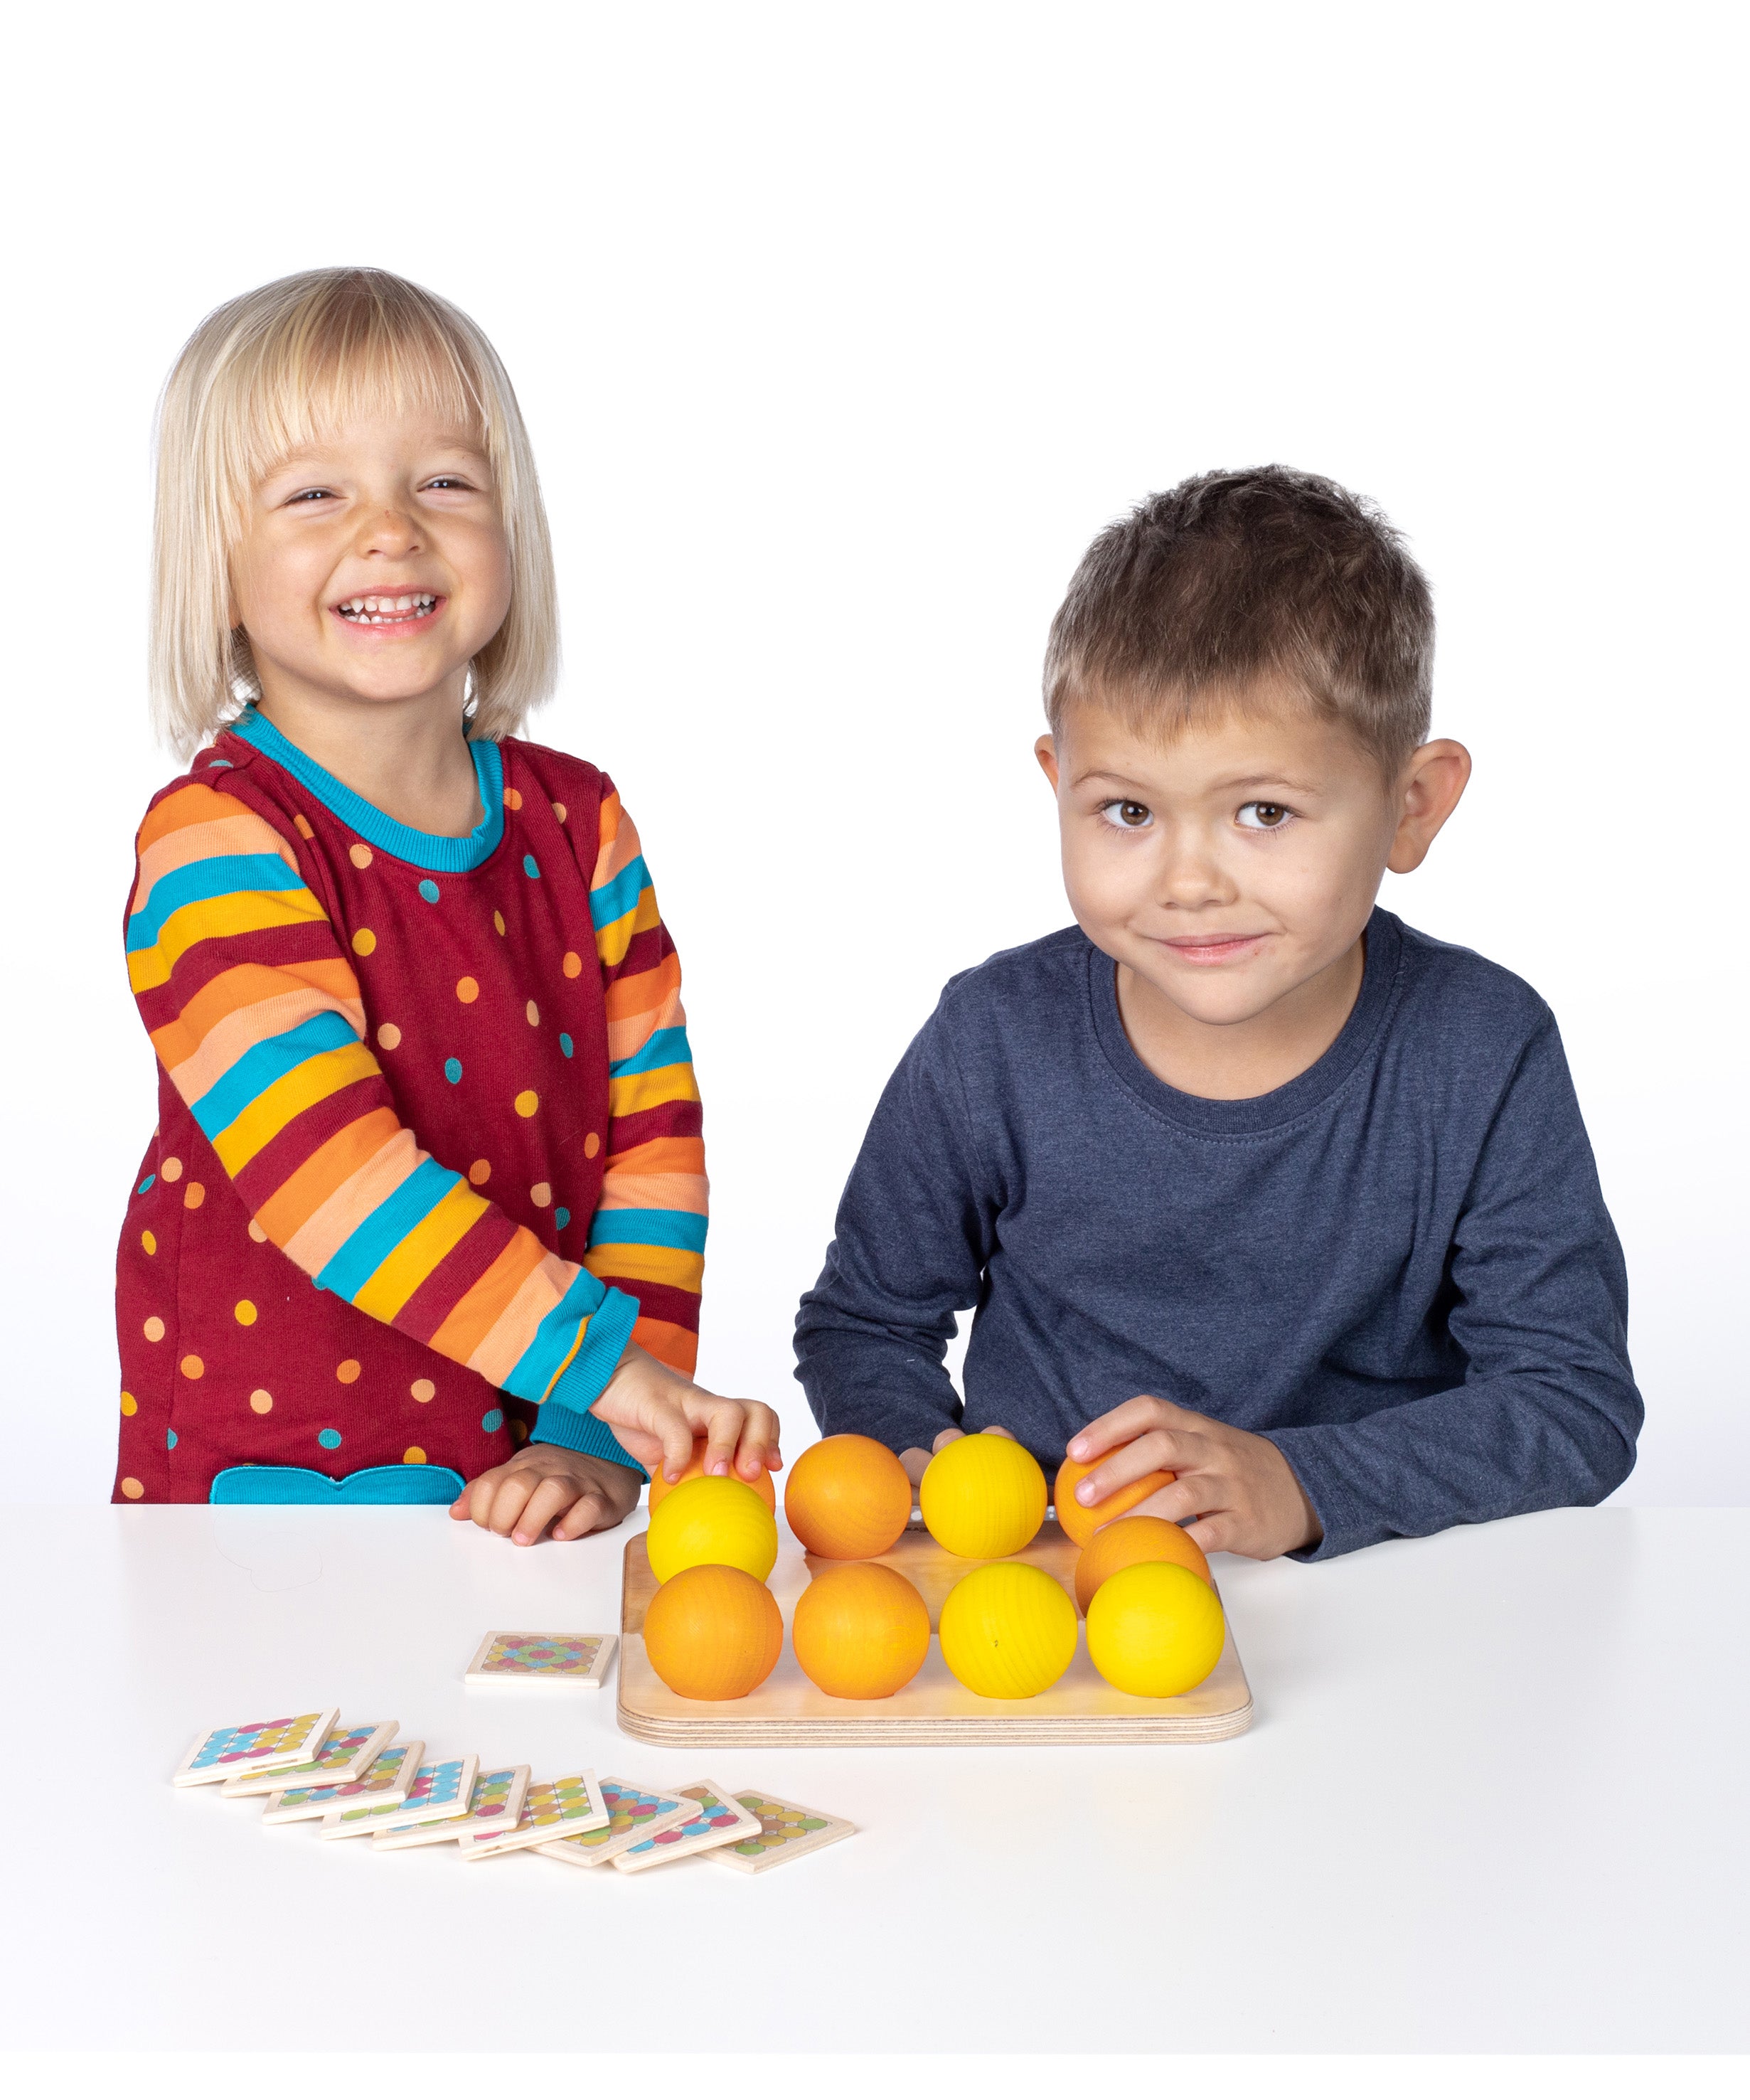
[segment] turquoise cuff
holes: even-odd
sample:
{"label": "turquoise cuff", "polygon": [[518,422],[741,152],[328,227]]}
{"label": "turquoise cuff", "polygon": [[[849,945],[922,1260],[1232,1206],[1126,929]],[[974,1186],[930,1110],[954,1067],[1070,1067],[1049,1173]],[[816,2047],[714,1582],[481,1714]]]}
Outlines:
{"label": "turquoise cuff", "polygon": [[642,1480],[649,1477],[644,1468],[624,1449],[610,1428],[588,1411],[607,1383],[623,1357],[640,1311],[637,1301],[611,1286],[589,1320],[580,1348],[539,1409],[531,1440],[608,1459],[635,1470]]}

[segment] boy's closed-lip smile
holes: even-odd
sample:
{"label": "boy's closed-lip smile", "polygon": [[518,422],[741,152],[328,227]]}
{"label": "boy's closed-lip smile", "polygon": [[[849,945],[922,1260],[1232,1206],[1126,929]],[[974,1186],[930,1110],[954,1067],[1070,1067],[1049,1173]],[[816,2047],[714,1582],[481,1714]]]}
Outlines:
{"label": "boy's closed-lip smile", "polygon": [[1193,964],[1207,967],[1219,963],[1239,960],[1256,953],[1268,937],[1265,933],[1193,935],[1157,938],[1157,943]]}

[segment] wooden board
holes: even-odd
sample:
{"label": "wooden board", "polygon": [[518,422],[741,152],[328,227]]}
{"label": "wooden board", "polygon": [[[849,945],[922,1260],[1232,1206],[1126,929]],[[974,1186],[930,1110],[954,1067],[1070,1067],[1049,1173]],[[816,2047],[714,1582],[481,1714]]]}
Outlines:
{"label": "wooden board", "polygon": [[[801,1673],[788,1641],[771,1677],[744,1700],[709,1703],[681,1698],[662,1683],[646,1657],[642,1633],[645,1610],[656,1588],[641,1533],[628,1540],[624,1552],[618,1711],[620,1728],[641,1740],[677,1746],[715,1744],[792,1745],[1037,1743],[1192,1743],[1218,1740],[1244,1732],[1250,1724],[1254,1702],[1230,1629],[1221,1660],[1205,1683],[1179,1698],[1150,1700],[1122,1693],[1100,1679],[1087,1654],[1084,1633],[1071,1668],[1054,1688],[1028,1701],[990,1700],[968,1691],[948,1672],[933,1634],[943,1600],[955,1582],[980,1564],[950,1555],[915,1522],[890,1552],[878,1557],[917,1586],[930,1611],[932,1635],[929,1657],[912,1683],[889,1698],[871,1701],[840,1700],[820,1691]],[[786,1539],[769,1584],[788,1622],[795,1604],[816,1569],[836,1564],[816,1561]],[[1047,1571],[1072,1596],[1078,1550],[1051,1520],[1020,1557]]]}

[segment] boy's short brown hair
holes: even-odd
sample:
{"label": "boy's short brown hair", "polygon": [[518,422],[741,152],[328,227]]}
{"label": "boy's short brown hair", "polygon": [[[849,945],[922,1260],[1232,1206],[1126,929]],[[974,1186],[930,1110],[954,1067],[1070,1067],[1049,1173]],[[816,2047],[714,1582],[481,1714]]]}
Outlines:
{"label": "boy's short brown hair", "polygon": [[1167,735],[1227,707],[1259,682],[1286,682],[1323,717],[1342,724],[1392,773],[1429,733],[1435,623],[1428,581],[1378,506],[1324,478],[1280,465],[1199,474],[1147,500],[1095,538],[1077,571],[1051,629],[1044,672],[1045,710],[1055,734],[1069,704],[1086,701],[1113,712],[1139,733]]}

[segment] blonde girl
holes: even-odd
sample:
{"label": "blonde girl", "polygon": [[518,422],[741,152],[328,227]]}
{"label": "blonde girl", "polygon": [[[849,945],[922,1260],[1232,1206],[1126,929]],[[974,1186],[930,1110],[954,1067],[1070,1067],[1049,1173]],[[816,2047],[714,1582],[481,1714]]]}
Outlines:
{"label": "blonde girl", "polygon": [[137,1176],[121,1242],[117,1297],[123,1383],[117,1500],[438,1502],[518,1542],[575,1537],[621,1519],[655,1463],[678,1474],[702,1438],[707,1470],[753,1479],[781,1462],[770,1410],[714,1396],[693,1383],[707,1206],[699,1107],[681,1003],[679,968],[631,822],[604,774],[516,734],[557,675],[555,593],[548,532],[527,437],[507,376],[481,330],[446,301],[385,271],[337,268],[284,279],[223,306],[196,331],[169,378],[160,423],[152,670],[161,728],[192,763],[153,800],[140,829],[126,940],[130,982],[158,1059],[160,1120]]}

